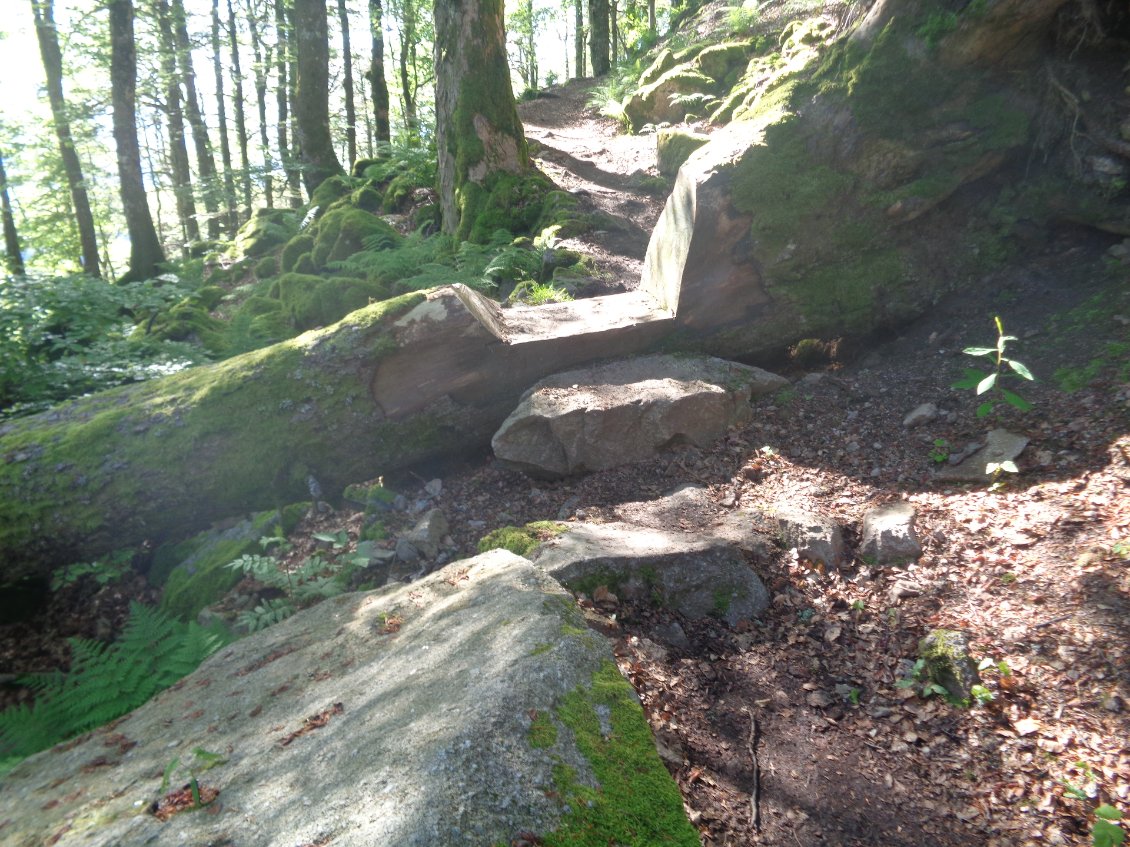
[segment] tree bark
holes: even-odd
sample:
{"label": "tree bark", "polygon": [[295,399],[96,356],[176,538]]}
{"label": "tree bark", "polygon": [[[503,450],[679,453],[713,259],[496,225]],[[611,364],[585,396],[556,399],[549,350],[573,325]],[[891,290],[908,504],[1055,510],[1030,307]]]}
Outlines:
{"label": "tree bark", "polygon": [[584,14],[583,12],[584,0],[574,0],[575,20],[574,46],[575,50],[576,77],[582,79],[585,75],[586,64],[585,49]]}
{"label": "tree bark", "polygon": [[101,276],[99,254],[95,226],[80,162],[72,136],[63,89],[62,59],[53,12],[53,0],[32,0],[32,8],[38,41],[47,83],[47,91],[60,152],[70,191],[72,204],[79,233],[82,269],[87,274],[97,277]]}
{"label": "tree bark", "polygon": [[416,91],[411,79],[410,68],[415,66],[416,34],[416,11],[415,0],[403,0],[402,7],[401,34],[401,42],[399,54],[399,67],[406,134],[413,138],[418,135],[419,125],[416,102]]}
{"label": "tree bark", "polygon": [[391,142],[390,107],[388,86],[384,66],[384,50],[383,7],[382,0],[369,0],[370,27],[372,36],[372,55],[370,69],[366,74],[371,86],[376,138],[378,145]]}
{"label": "tree bark", "polygon": [[0,154],[0,216],[3,226],[5,250],[5,266],[10,274],[21,277],[25,272],[23,257],[8,189],[7,179],[2,154]]}
{"label": "tree bark", "polygon": [[184,119],[181,102],[181,91],[176,62],[176,49],[170,8],[167,0],[155,0],[154,4],[159,34],[162,71],[166,93],[165,110],[169,143],[169,158],[172,169],[173,187],[181,233],[182,243],[200,240],[200,232],[197,220],[190,165],[184,130]]}
{"label": "tree bark", "polygon": [[354,84],[348,13],[346,6],[346,0],[338,0],[338,13],[342,34],[343,74],[344,97],[346,116],[346,133],[348,166],[350,170],[357,157],[356,111],[354,97]]}
{"label": "tree bark", "polygon": [[286,183],[292,208],[300,206],[302,202],[299,175],[296,166],[296,155],[290,144],[289,125],[289,107],[293,82],[292,63],[292,40],[286,4],[286,0],[275,0],[276,60],[276,91],[277,129],[280,157],[286,176]]}
{"label": "tree bark", "polygon": [[220,237],[220,228],[217,177],[213,150],[207,125],[202,113],[191,55],[192,48],[187,25],[187,19],[183,0],[172,0],[172,9],[176,40],[176,58],[185,89],[185,114],[191,130],[198,169],[199,181],[208,218],[206,223],[209,238],[214,240]]}
{"label": "tree bark", "polygon": [[239,226],[231,151],[229,138],[220,35],[221,28],[219,0],[212,0],[212,18],[211,39],[216,92],[218,124],[223,172],[223,188],[225,229],[230,235],[234,235]]}
{"label": "tree bark", "polygon": [[274,166],[271,157],[268,135],[267,110],[267,80],[265,68],[270,64],[269,48],[264,60],[264,45],[258,29],[264,22],[255,13],[252,7],[252,0],[246,0],[246,10],[253,51],[256,97],[259,119],[259,131],[263,157],[263,183],[266,208],[274,208],[274,197],[272,171]]}
{"label": "tree bark", "polygon": [[116,145],[120,193],[131,244],[130,263],[123,281],[142,280],[156,276],[165,257],[150,214],[142,172],[136,125],[136,52],[133,27],[134,15],[132,0],[108,0],[111,46],[111,90],[113,121],[113,134]]}
{"label": "tree bark", "polygon": [[240,181],[242,192],[242,207],[240,215],[241,223],[250,218],[253,201],[252,196],[251,169],[248,150],[249,145],[242,85],[243,81],[238,45],[237,21],[232,4],[232,0],[227,0],[229,43],[232,66],[232,78],[234,82],[234,102],[236,133],[241,158]]}
{"label": "tree bark", "polygon": [[610,43],[609,20],[609,0],[589,0],[589,33],[591,68],[594,76],[600,76],[608,72],[611,66],[609,56]]}
{"label": "tree bark", "polygon": [[506,51],[502,0],[435,0],[435,51],[438,176],[443,231],[465,237],[490,182],[499,173],[521,173],[529,169],[526,142],[513,97]]}
{"label": "tree bark", "polygon": [[329,129],[328,89],[329,85],[328,58],[328,36],[326,0],[294,0],[294,31],[298,74],[294,106],[303,167],[303,181],[309,195],[326,179],[344,172],[335,152]]}

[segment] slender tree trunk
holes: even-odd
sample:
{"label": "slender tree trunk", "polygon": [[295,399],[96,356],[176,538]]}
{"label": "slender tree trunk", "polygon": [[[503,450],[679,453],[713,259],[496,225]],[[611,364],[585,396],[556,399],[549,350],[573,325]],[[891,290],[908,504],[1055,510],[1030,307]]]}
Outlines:
{"label": "slender tree trunk", "polygon": [[264,158],[263,169],[263,183],[266,207],[274,208],[274,197],[272,172],[273,168],[268,137],[267,110],[267,78],[265,69],[270,63],[269,48],[264,58],[264,45],[258,29],[264,23],[255,13],[252,7],[252,0],[246,0],[246,10],[253,51],[256,98],[259,120],[260,142]]}
{"label": "slender tree trunk", "polygon": [[401,46],[399,58],[399,66],[404,112],[405,128],[407,136],[414,137],[418,134],[419,125],[414,87],[411,83],[410,67],[414,65],[414,59],[416,35],[416,10],[414,0],[403,0],[403,19],[401,23]]}
{"label": "slender tree trunk", "polygon": [[219,4],[219,0],[212,0],[212,23],[211,38],[213,57],[213,70],[215,78],[218,124],[223,172],[223,183],[225,216],[225,228],[229,234],[234,235],[239,226],[231,151],[229,139],[220,36],[221,26]]}
{"label": "slender tree trunk", "polygon": [[610,36],[609,31],[609,0],[589,0],[590,53],[592,72],[594,76],[600,76],[606,73],[611,67],[609,57]]}
{"label": "slender tree trunk", "polygon": [[169,159],[172,169],[173,187],[181,233],[181,244],[199,240],[200,235],[196,214],[189,157],[185,139],[180,84],[177,71],[175,42],[170,8],[167,0],[153,0],[158,26],[162,71],[166,93],[165,110],[169,144]]}
{"label": "slender tree trunk", "polygon": [[348,13],[346,7],[346,0],[338,0],[338,13],[342,34],[343,70],[343,78],[346,118],[346,133],[348,165],[350,169],[357,158],[357,151],[356,114],[354,96],[354,84]]}
{"label": "slender tree trunk", "polygon": [[435,0],[435,50],[438,177],[443,230],[466,239],[493,180],[499,173],[523,173],[529,166],[526,142],[514,100],[507,60],[502,0]]}
{"label": "slender tree trunk", "polygon": [[289,104],[291,100],[292,73],[290,28],[286,9],[285,0],[275,0],[276,58],[276,88],[277,130],[280,156],[286,177],[290,206],[295,207],[301,205],[298,170],[295,166],[296,156],[290,145],[289,126]]}
{"label": "slender tree trunk", "polygon": [[150,214],[142,172],[136,125],[136,53],[133,30],[134,14],[132,0],[108,0],[111,46],[111,89],[113,120],[113,134],[116,144],[120,193],[131,244],[130,262],[124,280],[142,280],[156,276],[165,257]]}
{"label": "slender tree trunk", "polygon": [[12,207],[8,190],[7,179],[2,155],[0,155],[0,216],[3,226],[5,250],[5,266],[10,274],[21,277],[25,272],[21,248]]}
{"label": "slender tree trunk", "polygon": [[575,20],[574,47],[576,74],[576,78],[584,78],[586,69],[585,46],[584,14],[583,9],[585,0],[574,0]]}
{"label": "slender tree trunk", "polygon": [[618,20],[618,0],[609,0],[610,29],[611,49],[611,66],[617,64],[619,60],[619,48],[620,44]]}
{"label": "slender tree trunk", "polygon": [[526,47],[529,57],[529,75],[528,86],[532,89],[538,89],[539,72],[537,63],[536,24],[533,0],[525,0],[526,10],[529,22],[529,29],[526,35]]}
{"label": "slender tree trunk", "polygon": [[647,0],[648,20],[648,30],[651,35],[655,34],[657,30],[656,5],[655,0]]}
{"label": "slender tree trunk", "polygon": [[371,86],[376,138],[377,144],[391,142],[390,111],[389,94],[384,65],[383,0],[369,0],[370,27],[372,38],[372,52],[370,70],[365,74]]}
{"label": "slender tree trunk", "polygon": [[32,0],[32,8],[38,41],[47,83],[47,91],[60,152],[69,187],[73,209],[79,233],[82,268],[84,272],[96,277],[101,275],[96,230],[80,162],[72,137],[63,89],[62,59],[56,27],[53,17],[53,0]]}
{"label": "slender tree trunk", "polygon": [[314,191],[325,179],[344,172],[335,152],[329,128],[328,89],[329,84],[327,15],[326,0],[294,0],[294,29],[298,74],[294,108],[303,165],[303,180],[307,193],[312,195]]}
{"label": "slender tree trunk", "polygon": [[241,157],[240,182],[242,193],[242,206],[240,216],[241,223],[251,216],[252,198],[251,169],[248,149],[249,145],[242,85],[243,79],[239,56],[237,22],[231,0],[227,0],[228,22],[231,62],[231,71],[234,87],[234,103],[236,135]]}
{"label": "slender tree trunk", "polygon": [[209,238],[214,240],[220,237],[219,205],[217,195],[217,176],[213,150],[207,125],[202,112],[191,55],[192,48],[187,25],[187,19],[183,0],[172,0],[173,21],[175,26],[177,63],[183,80],[185,92],[185,114],[191,130],[205,209],[208,213],[207,228]]}

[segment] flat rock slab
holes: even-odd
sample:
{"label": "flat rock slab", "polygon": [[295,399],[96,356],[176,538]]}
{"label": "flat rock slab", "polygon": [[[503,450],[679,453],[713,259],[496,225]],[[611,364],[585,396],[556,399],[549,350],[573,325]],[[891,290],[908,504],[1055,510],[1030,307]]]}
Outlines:
{"label": "flat rock slab", "polygon": [[539,547],[532,557],[537,565],[572,590],[591,592],[600,585],[610,588],[619,598],[658,602],[692,618],[715,616],[734,626],[741,620],[759,618],[769,606],[769,594],[760,578],[751,567],[744,552],[725,537],[683,534],[618,523],[577,525]]}
{"label": "flat rock slab", "polygon": [[751,417],[750,398],[786,387],[788,380],[760,369],[711,357],[650,355],[553,375],[531,387],[491,440],[495,455],[504,463],[537,476],[556,477],[600,470],[646,459],[665,447],[682,442],[707,447],[731,427]]}
{"label": "flat rock slab", "polygon": [[990,483],[993,478],[989,471],[989,465],[1016,459],[1030,442],[1027,437],[1015,434],[1003,429],[995,429],[988,433],[985,446],[959,464],[942,468],[936,474],[937,479],[943,481],[982,483]]}
{"label": "flat rock slab", "polygon": [[[565,791],[555,787],[555,768],[572,768],[579,783],[598,785],[595,770],[557,707],[584,692],[606,691],[608,670],[622,684],[606,640],[585,628],[571,596],[529,561],[499,550],[451,565],[414,584],[334,598],[220,651],[174,687],[112,726],[31,757],[4,778],[0,841],[7,846],[80,845],[224,844],[245,847],[316,844],[407,847],[508,844],[521,832],[547,833],[577,813],[563,811]],[[665,782],[636,785],[627,794],[665,798],[642,816],[682,827],[682,838],[649,837],[640,843],[697,844],[697,836],[685,819],[677,790],[658,760],[641,711],[628,690],[627,701],[642,732],[628,732],[606,706],[587,707],[591,724],[613,722],[608,735],[643,737],[646,759]],[[203,811],[183,812],[162,823],[146,810],[158,795],[163,771],[174,757],[191,762],[195,748],[223,755],[227,761],[199,774],[200,786],[219,789],[218,799]]]}

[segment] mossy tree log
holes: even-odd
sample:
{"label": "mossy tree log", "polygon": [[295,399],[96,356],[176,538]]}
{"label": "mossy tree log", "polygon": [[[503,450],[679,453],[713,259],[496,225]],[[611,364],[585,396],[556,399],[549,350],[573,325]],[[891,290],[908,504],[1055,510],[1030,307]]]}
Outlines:
{"label": "mossy tree log", "polygon": [[216,521],[309,499],[307,477],[313,476],[332,500],[347,486],[424,460],[483,448],[529,386],[554,370],[644,350],[670,328],[666,322],[612,321],[568,336],[522,337],[494,303],[458,285],[403,296],[356,311],[335,325],[212,365],[78,399],[41,414],[0,425],[0,583],[39,574],[119,548],[180,540]]}
{"label": "mossy tree log", "polygon": [[531,170],[525,137],[515,104],[507,60],[502,0],[436,0],[434,7],[436,36],[435,45],[438,175],[443,230],[466,239],[473,230],[476,218],[488,201],[500,176],[522,174]]}

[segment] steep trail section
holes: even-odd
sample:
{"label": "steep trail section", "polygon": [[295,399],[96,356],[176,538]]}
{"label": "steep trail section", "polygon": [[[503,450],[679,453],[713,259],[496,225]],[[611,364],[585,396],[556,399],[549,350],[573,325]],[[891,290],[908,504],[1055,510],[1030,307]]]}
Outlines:
{"label": "steep trail section", "polygon": [[667,189],[652,190],[657,183],[655,137],[624,134],[613,119],[602,116],[586,103],[593,85],[593,80],[575,80],[544,92],[539,98],[519,105],[519,113],[537,166],[561,188],[576,195],[584,212],[594,216],[595,228],[577,237],[561,240],[561,246],[591,255],[604,276],[604,293],[633,290],[638,286],[647,245],[666,199]]}

